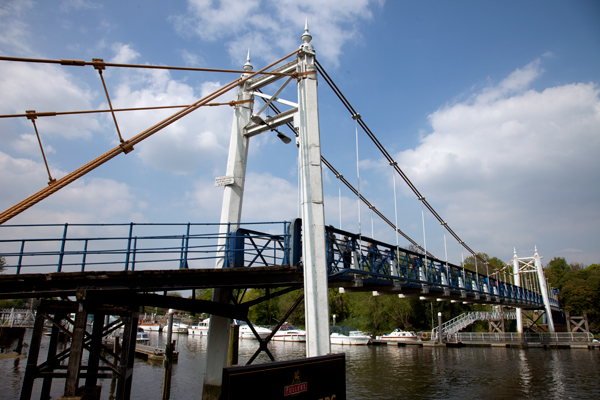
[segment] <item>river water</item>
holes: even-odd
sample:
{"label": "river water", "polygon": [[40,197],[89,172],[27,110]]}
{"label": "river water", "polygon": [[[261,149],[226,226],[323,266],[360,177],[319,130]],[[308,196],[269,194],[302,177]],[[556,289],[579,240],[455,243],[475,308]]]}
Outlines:
{"label": "river water", "polygon": [[[347,399],[510,399],[530,398],[559,399],[600,399],[600,351],[579,349],[561,350],[498,348],[442,348],[407,346],[332,346],[332,352],[346,352]],[[173,366],[171,399],[200,399],[205,366],[207,337],[175,335],[180,360]],[[131,399],[161,399],[163,372],[162,363],[152,363],[136,358]],[[0,359],[0,399],[18,399],[27,359]],[[305,357],[305,344],[274,342],[268,346],[278,361]],[[257,341],[240,340],[239,362],[244,365],[257,348]],[[52,399],[58,398],[64,392],[64,380],[56,379],[53,384]],[[151,346],[164,346],[165,335],[157,332],[150,334]],[[98,380],[102,388],[102,399],[110,399],[111,380]],[[44,337],[39,362],[44,360],[49,339]],[[38,399],[42,380],[37,380],[32,399]],[[263,352],[254,363],[268,362],[268,358]],[[24,338],[27,344],[30,336],[30,329]],[[249,393],[249,399],[256,397]]]}

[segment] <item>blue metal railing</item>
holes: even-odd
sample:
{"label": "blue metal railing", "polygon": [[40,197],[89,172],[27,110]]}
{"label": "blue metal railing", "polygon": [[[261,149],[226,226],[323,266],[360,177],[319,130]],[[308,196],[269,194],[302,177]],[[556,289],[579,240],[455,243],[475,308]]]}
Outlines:
{"label": "blue metal railing", "polygon": [[[451,291],[464,291],[482,296],[493,296],[532,305],[543,305],[543,299],[541,294],[471,270],[409,250],[364,236],[341,230],[328,226],[326,230],[326,242],[328,266],[328,273],[331,278],[342,278],[353,279],[352,275],[362,275],[365,282],[379,282],[383,278],[393,281],[400,281],[404,287],[421,288],[425,285]],[[556,298],[550,297],[551,306],[561,308]]]}
{"label": "blue metal railing", "polygon": [[[279,265],[286,265],[290,248],[288,222],[242,223],[242,228],[232,230],[232,224],[224,224],[226,233],[220,233],[221,224],[215,223],[152,224],[144,223],[114,224],[0,225],[0,254],[6,261],[6,272],[15,274],[34,273],[116,270],[134,271],[147,269],[212,268],[219,259],[224,267],[241,267]],[[258,228],[264,230],[281,230],[278,234],[264,233],[246,228]],[[20,234],[18,239],[10,238]]]}
{"label": "blue metal railing", "polygon": [[[295,266],[302,271],[302,238],[301,219],[288,222],[243,223],[239,226],[230,224],[185,223],[177,224],[73,224],[51,225],[0,225],[0,254],[7,262],[7,273],[35,273],[116,270],[131,271],[153,269],[213,268],[217,263],[224,268],[287,265]],[[366,282],[400,283],[403,287],[414,288],[434,287],[442,290],[466,292],[480,296],[492,296],[532,305],[543,304],[542,296],[530,290],[409,250],[349,232],[326,226],[327,269],[331,279],[350,280],[360,274]],[[555,296],[550,299],[552,307],[561,308]],[[20,239],[10,238],[20,234]]]}

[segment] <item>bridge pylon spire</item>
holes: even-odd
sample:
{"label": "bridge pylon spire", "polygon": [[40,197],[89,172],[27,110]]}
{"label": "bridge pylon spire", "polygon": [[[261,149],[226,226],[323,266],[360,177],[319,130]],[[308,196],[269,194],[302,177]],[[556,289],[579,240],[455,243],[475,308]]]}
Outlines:
{"label": "bridge pylon spire", "polygon": [[[241,220],[242,206],[245,183],[249,138],[244,135],[244,129],[248,124],[253,111],[253,94],[247,87],[246,83],[239,84],[236,102],[249,102],[244,104],[238,103],[235,107],[234,115],[230,138],[230,144],[226,172],[226,176],[233,178],[232,183],[224,186],[218,245],[220,251],[225,252],[228,232],[237,229]],[[218,399],[221,393],[223,368],[227,366],[227,360],[231,319],[215,315],[211,315],[208,336],[206,359],[206,369],[204,380],[202,398],[208,400]],[[211,301],[223,303],[231,303],[231,289],[214,288]],[[242,67],[247,74],[243,74],[242,78],[248,75],[253,67],[250,63],[250,54],[248,49],[247,63]],[[215,268],[221,268],[226,267],[224,258],[217,258]]]}
{"label": "bridge pylon spire", "polygon": [[303,247],[302,251],[304,267],[305,311],[307,338],[306,353],[308,357],[325,355],[330,352],[328,296],[327,258],[325,240],[325,226],[320,139],[317,87],[317,74],[314,49],[310,42],[313,38],[308,31],[308,24],[306,20],[304,33],[301,37],[303,43],[297,56],[298,87],[299,139],[300,165],[302,188]]}

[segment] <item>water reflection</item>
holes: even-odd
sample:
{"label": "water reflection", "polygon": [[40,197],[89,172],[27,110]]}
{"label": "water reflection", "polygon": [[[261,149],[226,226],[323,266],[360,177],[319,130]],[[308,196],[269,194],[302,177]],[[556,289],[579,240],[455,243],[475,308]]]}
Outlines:
{"label": "water reflection", "polygon": [[[414,346],[333,346],[332,352],[346,352],[347,366],[346,370],[348,399],[453,399],[476,398],[496,399],[513,398],[561,398],[596,399],[600,392],[600,351],[497,348],[421,348]],[[179,361],[173,365],[171,399],[200,399],[204,375],[207,337],[174,335],[179,353]],[[132,399],[160,399],[163,375],[162,362],[152,363],[137,358],[135,362]],[[1,399],[15,399],[19,398],[26,361],[12,360],[0,360],[0,375],[2,379]],[[275,342],[268,345],[269,349],[278,361],[305,357],[305,344],[292,342]],[[257,341],[240,340],[239,363],[244,365],[258,348]],[[102,399],[110,399],[115,385],[109,380],[98,380],[102,388]],[[150,335],[150,346],[163,347],[167,336],[153,331]],[[58,379],[54,381],[51,396],[57,398],[64,392],[64,380]],[[39,363],[45,360],[49,339],[43,338]],[[41,380],[37,380],[32,398],[38,398],[41,390]],[[254,363],[269,362],[268,356],[263,352]],[[30,335],[24,340],[29,344]]]}

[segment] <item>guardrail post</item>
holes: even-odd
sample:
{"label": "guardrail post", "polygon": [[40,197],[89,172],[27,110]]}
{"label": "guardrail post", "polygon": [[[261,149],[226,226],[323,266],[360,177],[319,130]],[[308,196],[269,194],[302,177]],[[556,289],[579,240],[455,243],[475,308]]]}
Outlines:
{"label": "guardrail post", "polygon": [[84,272],[85,270],[86,259],[87,253],[88,243],[89,239],[85,239],[84,246],[83,254],[82,259],[81,272]]}
{"label": "guardrail post", "polygon": [[65,223],[65,225],[63,235],[59,257],[57,272],[62,272],[62,267],[64,256],[67,232],[68,227],[68,223]]}
{"label": "guardrail post", "polygon": [[132,264],[132,271],[135,271],[136,258],[137,246],[137,237],[138,236],[134,237],[134,244]]}
{"label": "guardrail post", "polygon": [[283,232],[284,238],[284,254],[282,260],[282,265],[292,265],[290,261],[291,260],[290,256],[291,250],[291,231],[290,233],[291,222],[284,221],[284,228]]}
{"label": "guardrail post", "polygon": [[128,271],[129,269],[129,262],[131,245],[133,226],[133,222],[131,222],[129,231],[127,248],[125,266],[125,271]]}
{"label": "guardrail post", "polygon": [[18,261],[17,270],[16,274],[20,274],[20,270],[21,270],[23,254],[25,242],[25,240],[22,240],[22,242],[19,257]]}
{"label": "guardrail post", "polygon": [[180,269],[188,269],[187,260],[189,244],[190,227],[190,223],[188,221],[186,234],[185,239],[185,241],[182,247],[182,255],[180,263]]}

